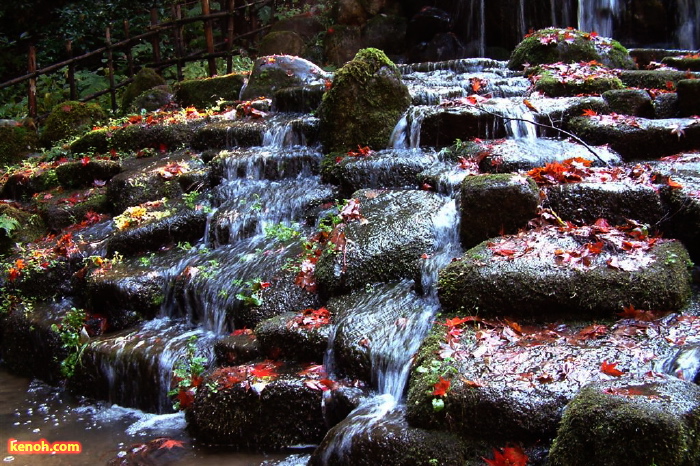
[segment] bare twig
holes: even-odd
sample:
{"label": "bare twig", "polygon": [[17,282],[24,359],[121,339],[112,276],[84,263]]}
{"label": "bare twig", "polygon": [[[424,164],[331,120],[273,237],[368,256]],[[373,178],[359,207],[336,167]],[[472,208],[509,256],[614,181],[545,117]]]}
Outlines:
{"label": "bare twig", "polygon": [[555,130],[569,137],[586,148],[588,151],[607,167],[611,165],[605,160],[589,145],[573,133],[557,127],[553,125],[527,120],[522,118],[506,116],[493,112],[481,106],[477,106],[478,108],[487,113],[505,120],[509,120],[520,121],[532,124],[536,126]]}

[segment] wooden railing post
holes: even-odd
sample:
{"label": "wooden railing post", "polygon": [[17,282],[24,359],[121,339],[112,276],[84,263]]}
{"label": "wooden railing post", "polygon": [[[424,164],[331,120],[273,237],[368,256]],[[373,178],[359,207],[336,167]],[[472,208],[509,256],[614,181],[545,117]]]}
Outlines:
{"label": "wooden railing post", "polygon": [[[127,76],[130,78],[134,76],[134,70],[133,57],[131,49],[132,49],[132,45],[130,44],[126,47],[126,51],[125,53],[127,61]],[[128,20],[124,20],[123,25],[124,25],[125,39],[129,40],[130,36],[130,29]]]}
{"label": "wooden railing post", "polygon": [[182,18],[182,14],[181,5],[171,5],[171,14],[173,19],[176,23],[172,27],[175,46],[177,78],[178,82],[183,80],[183,73],[182,58],[184,54],[184,47],[182,33],[182,26],[176,22]]}
{"label": "wooden railing post", "polygon": [[[152,38],[151,41],[153,49],[153,58],[155,63],[159,63],[161,61],[160,46],[160,39],[159,34],[155,34]],[[156,8],[152,8],[150,11],[151,23],[152,28],[157,28],[159,23],[158,16],[158,12]]]}
{"label": "wooden railing post", "polygon": [[228,74],[232,73],[232,55],[234,36],[234,22],[235,4],[235,0],[228,0],[228,9],[229,15],[227,19],[227,72]]}
{"label": "wooden railing post", "polygon": [[28,101],[28,113],[31,118],[36,118],[38,114],[37,107],[37,101],[36,97],[37,89],[37,80],[35,75],[32,74],[36,72],[36,50],[34,45],[29,45],[28,62],[28,72],[33,75],[29,78]]}
{"label": "wooden railing post", "polygon": [[[70,94],[70,100],[77,100],[77,92],[75,78],[75,64],[72,60],[68,66],[68,78]],[[68,40],[66,44],[67,53],[69,60],[73,58],[72,41]]]}
{"label": "wooden railing post", "polygon": [[[210,19],[206,19],[204,23],[204,27],[207,50],[208,55],[214,53],[214,46],[212,25]],[[216,61],[214,57],[210,56],[208,57],[209,73],[209,77],[213,76],[217,74],[216,65]],[[201,0],[202,8],[202,14],[207,17],[210,13],[210,7],[209,0]]]}
{"label": "wooden railing post", "polygon": [[116,93],[116,89],[114,77],[114,69],[113,56],[111,42],[111,33],[109,25],[106,29],[106,41],[107,55],[110,91],[112,110],[115,114],[118,109],[117,104]]}

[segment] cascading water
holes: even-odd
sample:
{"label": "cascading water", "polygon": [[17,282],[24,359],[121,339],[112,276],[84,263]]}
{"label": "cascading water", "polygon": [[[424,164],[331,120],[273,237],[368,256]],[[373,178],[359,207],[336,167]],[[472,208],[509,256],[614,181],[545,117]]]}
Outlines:
{"label": "cascading water", "polygon": [[579,0],[578,15],[578,29],[585,31],[594,31],[605,37],[614,37],[614,20],[618,17],[622,7],[622,0]]}
{"label": "cascading water", "polygon": [[676,14],[676,18],[678,25],[675,33],[678,46],[682,49],[692,50],[700,47],[700,4],[695,0],[677,0]]}

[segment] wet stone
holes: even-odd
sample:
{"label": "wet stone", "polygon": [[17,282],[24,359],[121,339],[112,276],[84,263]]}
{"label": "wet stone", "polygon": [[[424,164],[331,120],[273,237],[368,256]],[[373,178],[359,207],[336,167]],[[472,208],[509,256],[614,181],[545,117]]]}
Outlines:
{"label": "wet stone", "polygon": [[310,309],[296,312],[289,312],[263,321],[255,327],[255,334],[259,342],[261,352],[268,357],[283,357],[287,360],[301,362],[309,362],[322,363],[328,344],[328,340],[330,328],[330,314],[327,320],[317,317],[318,309]]}
{"label": "wet stone", "polygon": [[603,93],[602,96],[606,101],[609,107],[610,111],[620,114],[649,118],[654,118],[654,111],[651,99],[649,95],[646,91],[639,89],[621,89],[619,90],[610,90]]}
{"label": "wet stone", "polygon": [[[558,465],[643,464],[653,458],[656,465],[690,465],[697,464],[700,448],[698,441],[698,427],[700,423],[700,388],[688,382],[676,380],[664,380],[635,383],[623,380],[594,383],[584,387],[568,405],[549,455],[549,464]],[[625,445],[624,450],[617,447],[608,436],[611,431],[615,432],[615,439]]]}
{"label": "wet stone", "polygon": [[489,238],[504,233],[514,233],[526,226],[528,221],[537,215],[539,200],[539,189],[531,178],[515,174],[498,174],[494,175],[479,175],[466,177],[461,186],[461,207],[460,238],[464,247],[471,247]]}
{"label": "wet stone", "polygon": [[227,366],[247,363],[256,359],[260,359],[261,355],[258,341],[255,335],[251,329],[242,329],[234,334],[225,336],[217,340],[214,346],[215,362],[217,366]]}
{"label": "wet stone", "polygon": [[476,312],[483,315],[535,316],[549,318],[561,317],[590,318],[613,315],[631,304],[640,309],[661,309],[671,311],[680,309],[690,297],[689,255],[679,241],[651,238],[639,241],[626,233],[610,228],[607,233],[596,232],[595,227],[581,227],[560,231],[552,225],[515,235],[499,237],[482,243],[466,252],[460,260],[452,262],[440,272],[439,287],[440,300],[445,311]]}
{"label": "wet stone", "polygon": [[651,186],[637,185],[621,182],[585,182],[564,184],[545,188],[546,198],[542,205],[550,208],[564,220],[569,220],[579,224],[593,224],[598,218],[603,218],[615,225],[623,225],[629,220],[634,220],[646,224],[654,225],[660,222],[666,211],[658,190]]}

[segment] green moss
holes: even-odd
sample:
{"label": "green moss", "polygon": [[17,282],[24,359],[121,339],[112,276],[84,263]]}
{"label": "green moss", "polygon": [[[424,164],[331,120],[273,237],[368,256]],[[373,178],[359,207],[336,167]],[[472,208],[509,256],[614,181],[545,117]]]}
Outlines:
{"label": "green moss", "polygon": [[35,131],[23,126],[11,125],[2,125],[0,128],[0,167],[2,167],[16,163],[22,160],[24,156],[36,150],[39,145],[39,139]]}
{"label": "green moss", "polygon": [[175,100],[184,107],[191,106],[198,108],[207,108],[216,105],[218,100],[233,101],[238,100],[240,92],[249,73],[234,73],[228,75],[202,79],[183,81],[173,85]]}
{"label": "green moss", "polygon": [[70,148],[71,152],[76,153],[89,153],[93,152],[100,153],[106,153],[110,148],[110,140],[112,132],[105,128],[91,131],[86,133],[71,143]]}
{"label": "green moss", "polygon": [[68,101],[57,105],[53,108],[45,123],[41,136],[42,143],[47,146],[64,139],[78,135],[90,129],[106,119],[106,114],[98,104],[73,101]]}
{"label": "green moss", "polygon": [[548,72],[544,72],[535,85],[535,89],[550,97],[557,97],[574,96],[582,94],[589,95],[599,95],[606,91],[624,88],[624,85],[620,79],[616,77],[610,78],[603,77],[599,78],[593,77],[587,79],[580,82],[563,82],[558,79]]}
{"label": "green moss", "polygon": [[124,110],[128,109],[137,96],[150,89],[166,84],[165,80],[154,70],[149,68],[142,68],[137,74],[133,82],[127,86],[126,90],[122,96],[121,109]]}
{"label": "green moss", "polygon": [[670,83],[674,89],[678,82],[688,78],[687,73],[682,71],[668,70],[631,70],[623,71],[619,76],[621,80],[626,86],[647,89],[668,89],[668,83]]}

